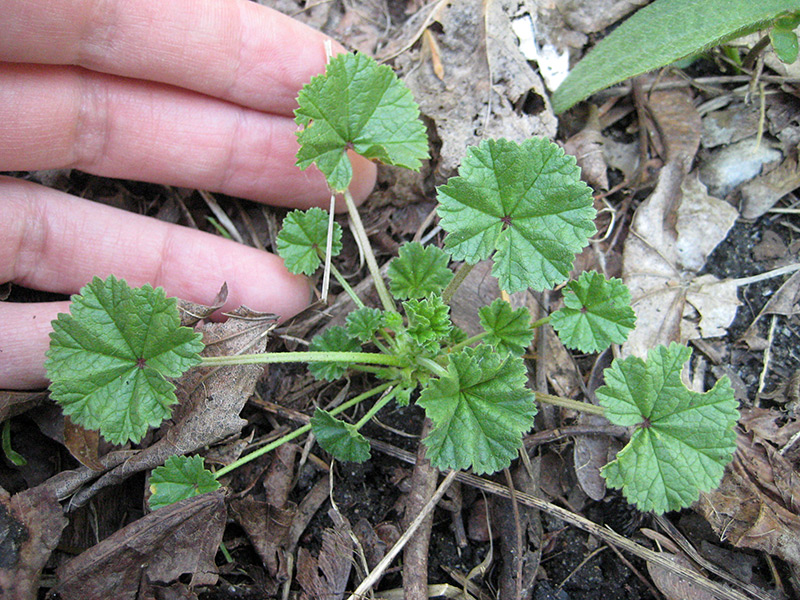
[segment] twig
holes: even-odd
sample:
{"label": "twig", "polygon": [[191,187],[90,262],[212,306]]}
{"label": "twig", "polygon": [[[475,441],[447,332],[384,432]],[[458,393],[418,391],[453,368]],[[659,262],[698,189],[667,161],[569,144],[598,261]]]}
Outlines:
{"label": "twig", "polygon": [[439,486],[431,499],[392,548],[350,596],[347,600],[361,600],[366,593],[378,580],[391,563],[416,532],[423,522],[434,509],[457,475],[462,472],[456,471],[450,471]]}
{"label": "twig", "polygon": [[[607,543],[612,544],[644,560],[657,565],[679,576],[689,580],[700,587],[726,600],[749,600],[760,597],[748,590],[748,594],[729,588],[710,580],[693,570],[673,562],[670,558],[643,546],[611,530],[596,524],[586,518],[529,494],[517,491],[517,498],[520,503],[543,511],[585,531]],[[474,475],[459,471],[455,476],[459,481],[488,492],[509,499],[511,494],[507,487]],[[387,453],[400,459],[413,464],[415,459],[413,454],[377,440],[369,440],[373,448]],[[355,593],[349,600],[358,600]]]}

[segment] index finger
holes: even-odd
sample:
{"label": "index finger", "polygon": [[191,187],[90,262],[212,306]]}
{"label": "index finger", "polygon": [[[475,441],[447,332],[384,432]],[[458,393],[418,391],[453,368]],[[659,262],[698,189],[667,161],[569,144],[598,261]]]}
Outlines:
{"label": "index finger", "polygon": [[[0,61],[79,65],[95,71],[175,85],[252,108],[282,115],[291,115],[296,105],[296,93],[313,75],[323,71],[326,63],[325,42],[326,36],[274,10],[246,0],[138,0],[134,2],[115,0],[54,0],[50,2],[31,2],[27,0],[0,0],[0,11],[3,15],[3,33],[0,37]],[[333,50],[341,51],[342,47],[336,43]]]}

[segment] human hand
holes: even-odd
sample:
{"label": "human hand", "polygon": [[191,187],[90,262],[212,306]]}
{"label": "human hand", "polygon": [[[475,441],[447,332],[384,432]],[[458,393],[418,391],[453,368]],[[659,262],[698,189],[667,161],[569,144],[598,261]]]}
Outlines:
{"label": "human hand", "polygon": [[[0,171],[73,168],[99,175],[211,190],[281,206],[304,207],[327,204],[330,195],[322,175],[315,170],[301,171],[294,165],[296,144],[292,114],[298,89],[325,66],[324,35],[270,9],[244,0],[139,0],[135,2],[75,0],[39,2],[0,0],[3,26],[0,43]],[[306,307],[311,296],[306,280],[288,273],[278,257],[215,236],[100,205],[28,182],[0,176],[0,281],[53,292],[74,293],[94,276],[114,274],[134,285],[164,286],[167,294],[209,304],[225,280],[230,291],[224,310],[243,305],[289,317]],[[0,389],[30,389],[45,386],[44,355],[49,342],[50,322],[68,303],[0,303]],[[357,200],[365,199],[375,182],[375,166],[356,156],[351,191]]]}

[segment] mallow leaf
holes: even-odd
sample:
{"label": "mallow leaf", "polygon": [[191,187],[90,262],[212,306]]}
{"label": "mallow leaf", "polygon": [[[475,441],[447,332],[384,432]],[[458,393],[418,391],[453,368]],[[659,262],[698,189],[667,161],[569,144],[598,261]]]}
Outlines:
{"label": "mallow leaf", "polygon": [[727,378],[720,379],[712,389],[704,393],[692,392],[683,385],[680,375],[683,364],[690,358],[691,350],[687,347],[673,343],[669,347],[659,346],[649,352],[646,362],[636,357],[615,360],[605,372],[606,385],[596,390],[596,395],[605,410],[605,415],[613,424],[636,427],[630,441],[601,472],[609,486],[622,489],[623,494],[642,511],[653,511],[658,514],[687,507],[698,499],[700,491],[708,491],[717,487],[736,447],[734,428],[739,416],[731,385]]}
{"label": "mallow leaf", "polygon": [[419,300],[413,299],[403,302],[403,306],[409,322],[407,332],[418,344],[432,351],[436,349],[440,340],[448,336],[453,326],[449,314],[450,307],[442,301],[441,296],[432,294],[427,298]]}
{"label": "mallow leaf", "polygon": [[431,381],[421,393],[417,403],[425,409],[434,426],[429,436],[423,440],[427,448],[426,455],[434,466],[440,469],[473,469],[476,474],[495,472],[508,466],[522,444],[522,434],[531,428],[536,411],[533,393],[526,388],[526,368],[521,358],[507,354],[501,355],[486,343],[473,348],[468,347],[450,356],[447,375]]}
{"label": "mallow leaf", "polygon": [[[361,350],[361,345],[357,338],[351,337],[345,328],[340,326],[331,326],[314,337],[309,345],[309,351],[338,352],[356,352]],[[308,366],[309,370],[316,379],[321,380],[334,381],[340,378],[347,370],[349,363],[341,362],[310,362]]]}
{"label": "mallow leaf", "polygon": [[[328,218],[328,213],[320,208],[316,207],[304,211],[295,210],[288,213],[284,219],[282,228],[276,239],[277,252],[283,259],[288,270],[295,274],[311,275],[320,267],[327,246]],[[341,239],[342,235],[342,230],[340,225],[334,221],[332,233],[333,238],[331,252],[332,256],[338,255],[342,247]]]}
{"label": "mallow leaf", "polygon": [[199,354],[204,347],[199,333],[181,325],[176,299],[166,297],[163,289],[146,285],[140,288],[130,288],[125,281],[111,276],[104,280],[96,277],[73,297],[69,314],[61,314],[52,322],[53,330],[45,364],[52,397],[72,420],[86,429],[99,430],[103,437],[113,444],[140,441],[149,427],[156,427],[171,414],[170,406],[177,402],[173,383],[166,378],[179,378],[187,369],[200,363]]}
{"label": "mallow leaf", "polygon": [[479,308],[480,323],[488,334],[487,342],[500,350],[517,355],[523,354],[532,341],[534,334],[531,324],[531,314],[524,306],[514,310],[509,303],[501,299],[497,299],[490,305]]}
{"label": "mallow leaf", "polygon": [[794,31],[800,22],[800,16],[796,15],[786,16],[776,19],[773,27],[770,32],[770,39],[776,54],[782,62],[789,64],[794,62],[798,56],[798,39]]}
{"label": "mallow leaf", "polygon": [[201,494],[217,490],[221,485],[212,472],[204,468],[204,459],[200,456],[172,456],[166,460],[164,465],[153,470],[150,479],[150,490],[151,494],[148,503],[152,510]]}
{"label": "mallow leaf", "polygon": [[349,148],[361,156],[387,164],[418,170],[423,159],[428,157],[427,141],[425,127],[419,119],[419,109],[410,92],[388,66],[379,64],[366,54],[340,54],[332,58],[324,74],[315,77],[299,92],[295,120],[302,128],[297,135],[301,147],[297,154],[297,165],[304,170],[314,163],[325,176],[330,187],[337,192],[346,190],[352,178],[352,167],[346,152]]}
{"label": "mallow leaf", "polygon": [[592,271],[582,273],[578,279],[570,282],[565,286],[563,294],[564,306],[550,316],[550,322],[566,346],[585,352],[597,352],[603,350],[613,343],[620,344],[624,342],[635,325],[636,316],[630,305],[630,292],[620,279],[607,280],[602,274]]}
{"label": "mallow leaf", "polygon": [[380,327],[384,326],[385,323],[384,314],[381,310],[370,307],[364,307],[351,311],[346,318],[346,325],[347,333],[363,342],[370,341]]}
{"label": "mallow leaf", "polygon": [[320,446],[338,460],[353,462],[364,462],[370,458],[370,445],[366,438],[358,432],[354,425],[338,420],[322,409],[316,409],[311,421],[312,430]]}
{"label": "mallow leaf", "polygon": [[711,47],[769,25],[772,19],[786,12],[796,12],[798,8],[797,0],[702,0],[656,0],[638,11],[597,44],[574,68],[553,94],[551,100],[556,113],[564,111],[597,91],[629,78],[661,67]]}
{"label": "mallow leaf", "polygon": [[501,289],[510,292],[520,291],[529,287],[539,291],[551,288],[567,279],[576,253],[582,250],[596,230],[592,221],[595,215],[590,188],[580,180],[580,172],[574,157],[566,155],[557,145],[543,138],[531,138],[520,144],[503,139],[483,141],[479,146],[469,148],[458,175],[438,189],[440,224],[447,233],[445,248],[451,251],[453,258],[473,264],[494,254],[493,275],[498,278]]}
{"label": "mallow leaf", "polygon": [[435,246],[429,245],[425,246],[418,242],[409,242],[401,246],[396,257],[391,261],[387,270],[387,275],[389,279],[389,286],[393,296],[400,300],[412,298],[424,298],[431,294],[438,294],[442,292],[453,277],[453,273],[448,267],[450,260],[450,254]]}

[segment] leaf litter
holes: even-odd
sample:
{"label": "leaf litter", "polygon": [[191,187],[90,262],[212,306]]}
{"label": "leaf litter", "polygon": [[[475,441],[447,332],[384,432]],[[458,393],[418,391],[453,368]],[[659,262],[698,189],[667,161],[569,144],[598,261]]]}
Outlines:
{"label": "leaf litter", "polygon": [[[532,14],[537,25],[543,25],[542,8],[531,3],[520,3],[514,7],[498,2],[489,3],[493,12],[483,13],[477,3],[455,8],[447,2],[436,2],[419,12],[433,15],[420,37],[428,40],[425,50],[413,45],[393,61],[412,79],[420,80],[414,95],[422,94],[423,109],[443,141],[440,156],[435,156],[431,166],[435,178],[451,173],[461,161],[465,140],[478,140],[499,130],[513,136],[540,132],[555,133],[555,119],[550,112],[535,71],[527,61],[520,61],[515,36],[509,23],[522,14]],[[698,131],[695,118],[683,119],[690,127],[681,129],[677,114],[665,119],[655,107],[652,134],[662,139],[655,144],[665,165],[658,180],[663,195],[638,207],[627,243],[638,233],[644,233],[650,246],[646,256],[653,274],[637,268],[637,254],[626,251],[625,272],[643,285],[645,301],[655,296],[654,318],[647,318],[656,333],[667,332],[666,341],[691,336],[700,343],[709,339],[713,345],[730,329],[730,317],[739,305],[736,289],[748,285],[740,274],[726,278],[737,281],[738,285],[726,284],[726,280],[702,279],[706,260],[719,238],[724,238],[731,216],[723,204],[704,200],[708,193],[692,174],[684,175],[694,151],[686,148],[675,150],[669,133],[679,132],[675,137],[693,140]],[[774,452],[762,450],[765,442],[776,446],[778,454],[784,449],[789,461],[794,460],[789,443],[794,432],[791,425],[781,427],[779,410],[772,406],[760,418],[758,427],[750,421],[749,434],[759,441],[753,445],[760,453],[753,451],[747,466],[747,478],[737,475],[734,495],[745,509],[752,506],[755,496],[767,516],[775,515],[753,526],[754,512],[735,513],[729,541],[736,540],[741,547],[751,544],[786,560],[791,564],[795,556],[790,537],[780,533],[793,532],[792,514],[797,511],[789,503],[782,508],[770,505],[792,490],[793,463],[779,465]],[[390,10],[379,2],[351,9],[340,10],[325,2],[310,6],[297,16],[322,26],[329,26],[336,37],[350,41],[364,51],[386,53],[398,44],[383,44],[386,36],[382,23],[386,14],[397,20],[397,9]],[[562,22],[563,31],[573,49],[586,41],[584,33],[598,31],[634,7],[631,2],[609,2],[612,18],[605,24],[598,10],[596,25],[572,22],[575,32]],[[767,120],[768,129],[782,144],[782,151],[792,147],[784,141],[796,125],[796,113],[783,109],[784,126],[777,118]],[[230,402],[232,416],[224,420],[234,439],[245,422],[238,416],[245,400]],[[55,488],[64,493],[97,477],[87,469],[80,469],[71,482]],[[582,386],[566,373],[560,364],[561,372],[552,371],[552,381],[576,389]],[[131,456],[132,451],[118,451],[97,458],[108,467]],[[210,438],[206,428],[200,426],[197,434],[185,433],[193,442],[180,441],[182,447],[189,447]],[[784,300],[784,305],[774,312],[776,304],[765,312],[789,319],[794,313],[791,300]],[[328,584],[318,569],[316,575],[323,586],[328,585],[327,593],[341,594],[340,578],[330,577],[337,584]],[[408,19],[409,31],[400,41],[405,45],[420,28],[421,19]],[[485,295],[491,287],[490,278],[476,279],[475,295]],[[589,20],[594,12],[580,2],[571,2],[576,5],[567,15],[588,15]],[[553,549],[559,546],[558,528],[546,528],[545,534]],[[734,502],[718,504],[706,504],[708,514],[720,507],[725,511],[732,511]],[[578,594],[572,583],[580,580],[580,572],[565,583],[565,590]],[[302,7],[291,0],[282,3],[287,12],[293,13]],[[604,152],[615,142],[607,130],[603,130]],[[587,359],[568,355],[578,369],[587,366]],[[593,156],[603,141],[593,137],[588,150]],[[545,564],[543,573],[557,576],[560,572],[556,566]],[[759,206],[770,208],[780,200],[772,195]],[[587,573],[600,562],[596,557],[586,562]],[[576,506],[590,506],[573,491]],[[205,403],[191,403],[190,415],[194,410],[202,411]],[[482,28],[488,26],[491,39],[482,47],[485,34]],[[434,42],[441,68],[437,67],[430,40]],[[163,582],[157,584],[143,583],[141,589],[155,589],[153,585],[170,585]],[[636,168],[628,156],[626,163],[629,175]],[[776,113],[776,102],[767,105],[767,114]],[[86,501],[92,492],[75,498],[76,504]],[[744,111],[742,104],[734,103],[731,112]],[[669,100],[664,104],[685,107],[680,101]],[[765,318],[753,322],[754,336],[758,336],[758,324]],[[763,169],[755,181],[774,172]],[[752,484],[759,490],[767,483],[766,492],[754,493]],[[643,353],[651,346],[642,341],[639,346]],[[610,170],[610,186],[614,185],[615,169]],[[758,193],[746,192],[741,188],[743,196],[756,197]],[[704,164],[704,149],[695,164]],[[727,531],[723,522],[719,530],[723,538]],[[707,222],[698,220],[709,216],[720,217]],[[175,420],[180,424],[186,417],[178,415]],[[646,286],[659,279],[662,285]],[[120,482],[128,478],[127,473],[115,481]],[[442,101],[456,103],[439,107]],[[735,187],[731,193],[736,196],[740,189]],[[470,312],[471,301],[467,301],[466,311]],[[499,294],[495,286],[489,294]],[[792,297],[787,287],[786,298]],[[431,547],[435,553],[441,546]],[[621,275],[612,271],[608,276]],[[439,87],[433,87],[435,77]],[[480,561],[475,556],[472,565]],[[682,193],[684,200],[676,200]]]}

